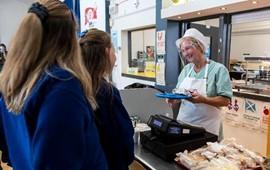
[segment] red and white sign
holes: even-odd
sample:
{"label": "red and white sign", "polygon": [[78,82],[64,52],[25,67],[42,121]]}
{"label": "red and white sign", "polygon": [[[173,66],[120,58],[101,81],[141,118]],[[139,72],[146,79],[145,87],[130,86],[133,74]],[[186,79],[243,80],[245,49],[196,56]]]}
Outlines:
{"label": "red and white sign", "polygon": [[244,99],[242,98],[237,97],[233,97],[229,104],[225,109],[225,120],[231,123],[233,124],[231,125],[240,125],[242,122],[241,117],[242,119],[242,114],[244,111],[243,107],[244,101]]}
{"label": "red and white sign", "polygon": [[266,132],[267,132],[270,122],[270,106],[269,102],[264,102],[262,105],[261,110],[260,110],[262,118],[261,119],[261,129]]}
{"label": "red and white sign", "polygon": [[81,22],[81,31],[84,31],[91,28],[96,28],[105,31],[106,29],[106,24],[105,19],[106,21],[105,14],[105,0],[81,0],[80,3]]}
{"label": "red and white sign", "polygon": [[156,43],[157,51],[157,55],[164,55],[166,53],[165,48],[165,30],[161,31],[157,31],[156,34],[156,39],[157,41],[156,40],[157,45]]}

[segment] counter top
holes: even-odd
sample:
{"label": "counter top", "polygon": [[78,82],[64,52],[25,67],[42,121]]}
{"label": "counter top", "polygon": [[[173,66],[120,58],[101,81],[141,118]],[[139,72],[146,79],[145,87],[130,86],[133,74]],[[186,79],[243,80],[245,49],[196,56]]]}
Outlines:
{"label": "counter top", "polygon": [[263,101],[268,102],[270,101],[270,95],[264,94],[255,93],[250,91],[238,91],[237,89],[233,89],[233,95],[237,97],[242,97],[251,99]]}
{"label": "counter top", "polygon": [[180,166],[179,166],[174,162],[169,162],[165,161],[162,159],[153,154],[149,151],[147,149],[143,148],[141,144],[135,144],[135,159],[139,162],[145,167],[148,169],[155,170],[186,170],[186,169]]}

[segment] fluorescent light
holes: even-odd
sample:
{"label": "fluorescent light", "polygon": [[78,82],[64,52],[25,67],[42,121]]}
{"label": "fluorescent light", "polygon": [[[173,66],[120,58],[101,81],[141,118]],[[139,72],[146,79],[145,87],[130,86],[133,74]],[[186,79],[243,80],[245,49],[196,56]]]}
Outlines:
{"label": "fluorescent light", "polygon": [[257,4],[257,1],[252,1],[252,4]]}

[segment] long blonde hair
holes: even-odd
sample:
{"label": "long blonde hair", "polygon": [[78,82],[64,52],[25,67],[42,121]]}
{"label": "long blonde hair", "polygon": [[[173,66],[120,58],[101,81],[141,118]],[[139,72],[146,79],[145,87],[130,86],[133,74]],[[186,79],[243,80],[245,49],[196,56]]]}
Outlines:
{"label": "long blonde hair", "polygon": [[79,79],[81,83],[86,96],[89,102],[94,109],[96,108],[96,102],[93,96],[91,77],[84,65],[81,57],[79,45],[77,41],[75,32],[76,26],[72,12],[68,9],[66,5],[58,0],[41,0],[38,2],[48,9],[48,18],[43,22],[39,19],[37,15],[33,13],[27,13],[20,25],[12,41],[6,61],[0,76],[0,90],[5,100],[6,105],[9,110],[17,114],[21,111],[25,101],[30,94],[36,82],[42,73],[50,66],[56,64],[72,73],[75,77]]}

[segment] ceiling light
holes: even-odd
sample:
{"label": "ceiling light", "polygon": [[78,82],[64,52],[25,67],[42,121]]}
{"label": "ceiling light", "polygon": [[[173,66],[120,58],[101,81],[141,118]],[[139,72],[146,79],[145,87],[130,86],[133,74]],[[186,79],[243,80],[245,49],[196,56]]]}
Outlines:
{"label": "ceiling light", "polygon": [[202,13],[199,12],[196,14],[200,15]]}
{"label": "ceiling light", "polygon": [[257,1],[252,1],[252,4],[257,4]]}
{"label": "ceiling light", "polygon": [[174,6],[175,5],[179,5],[180,4],[180,0],[171,0]]}
{"label": "ceiling light", "polygon": [[178,15],[178,19],[181,19],[183,17],[179,16]]}
{"label": "ceiling light", "polygon": [[221,10],[226,10],[228,8],[223,7],[221,8],[219,9]]}

